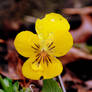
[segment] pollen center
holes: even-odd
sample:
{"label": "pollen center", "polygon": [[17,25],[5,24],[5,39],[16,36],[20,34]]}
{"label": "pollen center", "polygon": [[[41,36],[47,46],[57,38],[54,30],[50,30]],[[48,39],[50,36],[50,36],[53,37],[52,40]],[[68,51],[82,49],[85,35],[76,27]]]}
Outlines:
{"label": "pollen center", "polygon": [[42,52],[41,50],[41,55],[42,57],[46,57],[47,56],[47,52],[43,50]]}

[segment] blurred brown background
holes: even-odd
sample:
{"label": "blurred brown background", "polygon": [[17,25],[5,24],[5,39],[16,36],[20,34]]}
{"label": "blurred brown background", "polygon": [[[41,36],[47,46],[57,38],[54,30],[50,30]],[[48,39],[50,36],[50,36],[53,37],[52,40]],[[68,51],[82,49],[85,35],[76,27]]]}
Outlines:
{"label": "blurred brown background", "polygon": [[14,47],[13,42],[16,35],[21,31],[25,30],[29,30],[35,33],[35,22],[37,18],[42,18],[46,13],[55,12],[61,14],[69,21],[70,25],[71,26],[70,31],[74,39],[74,45],[72,49],[70,50],[68,54],[62,57],[59,57],[64,66],[64,70],[62,74],[61,75],[63,79],[67,92],[92,92],[92,0],[0,0],[0,73],[2,76],[11,78],[13,80],[18,80],[20,81],[20,85],[24,87],[28,87],[29,85],[33,83],[35,86],[35,92],[40,92],[42,87],[42,81],[34,81],[24,78],[21,72],[21,67],[23,63],[26,59],[17,53]]}

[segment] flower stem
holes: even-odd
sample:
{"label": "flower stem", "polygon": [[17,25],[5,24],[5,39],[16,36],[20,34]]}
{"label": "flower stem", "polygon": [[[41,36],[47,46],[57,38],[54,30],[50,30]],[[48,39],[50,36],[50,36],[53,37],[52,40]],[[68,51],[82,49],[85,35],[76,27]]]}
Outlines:
{"label": "flower stem", "polygon": [[60,83],[60,84],[63,90],[63,92],[66,92],[66,90],[64,86],[63,81],[60,75],[58,76]]}

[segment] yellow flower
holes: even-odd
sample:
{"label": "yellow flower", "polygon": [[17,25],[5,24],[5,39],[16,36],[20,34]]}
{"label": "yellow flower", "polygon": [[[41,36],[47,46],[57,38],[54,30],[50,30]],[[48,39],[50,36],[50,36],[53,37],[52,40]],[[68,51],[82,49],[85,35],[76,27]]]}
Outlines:
{"label": "yellow flower", "polygon": [[62,72],[63,68],[62,64],[61,63],[56,57],[62,56],[66,54],[69,51],[73,44],[73,39],[70,33],[69,34],[69,29],[70,27],[68,21],[62,16],[58,14],[54,13],[50,13],[45,16],[45,18],[41,19],[37,19],[36,24],[36,30],[37,34],[33,34],[32,32],[28,31],[24,31],[19,33],[16,37],[14,43],[16,49],[19,53],[25,57],[29,57],[29,59],[24,63],[22,68],[22,72],[24,76],[30,79],[37,80],[42,79],[40,78],[47,79],[52,78],[57,76]]}

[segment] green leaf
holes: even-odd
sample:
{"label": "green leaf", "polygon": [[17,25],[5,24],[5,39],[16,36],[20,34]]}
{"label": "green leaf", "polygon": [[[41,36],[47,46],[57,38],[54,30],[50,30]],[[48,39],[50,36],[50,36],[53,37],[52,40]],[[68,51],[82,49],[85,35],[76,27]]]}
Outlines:
{"label": "green leaf", "polygon": [[0,74],[0,83],[3,89],[7,92],[7,87],[2,77],[1,76]]}
{"label": "green leaf", "polygon": [[19,90],[19,85],[18,81],[14,83],[13,88],[14,92],[19,92],[18,88]]}
{"label": "green leaf", "polygon": [[14,92],[12,87],[11,86],[6,89],[8,90],[4,92]]}
{"label": "green leaf", "polygon": [[5,78],[4,80],[3,78],[4,83],[6,86],[7,87],[11,86],[9,85],[9,81]]}
{"label": "green leaf", "polygon": [[12,80],[8,78],[5,78],[3,79],[6,86],[8,87],[12,87]]}
{"label": "green leaf", "polygon": [[52,79],[47,79],[49,80],[43,80],[43,87],[42,92],[63,92],[62,89],[61,89],[56,81]]}
{"label": "green leaf", "polygon": [[6,87],[6,92],[13,92],[13,89],[12,80],[8,78],[4,78],[3,80],[5,85],[6,85],[7,89]]}
{"label": "green leaf", "polygon": [[9,83],[13,84],[12,83],[12,80],[10,78],[6,77],[7,78],[3,78],[9,81]]}
{"label": "green leaf", "polygon": [[23,89],[22,89],[18,92],[23,92]]}
{"label": "green leaf", "polygon": [[0,89],[0,92],[27,92],[31,92],[30,88],[26,88],[20,89],[20,91],[19,90],[19,84],[17,80],[14,84],[13,84],[11,79],[7,78],[4,78],[4,80],[0,74],[0,85],[1,85],[3,89]]}
{"label": "green leaf", "polygon": [[1,92],[6,92],[1,89],[0,90],[0,91]]}
{"label": "green leaf", "polygon": [[24,88],[19,91],[21,92],[31,92],[30,88]]}
{"label": "green leaf", "polygon": [[31,92],[31,89],[29,88],[27,88],[26,87],[25,92]]}

